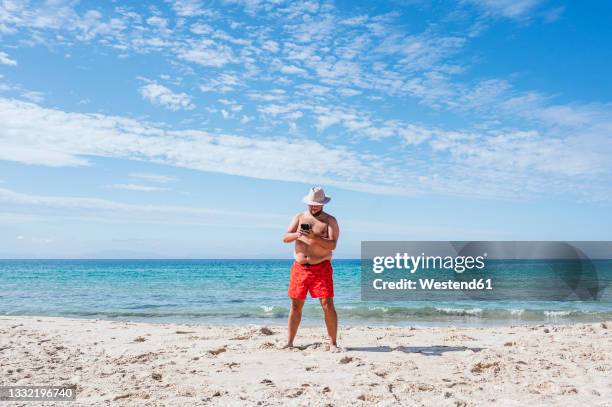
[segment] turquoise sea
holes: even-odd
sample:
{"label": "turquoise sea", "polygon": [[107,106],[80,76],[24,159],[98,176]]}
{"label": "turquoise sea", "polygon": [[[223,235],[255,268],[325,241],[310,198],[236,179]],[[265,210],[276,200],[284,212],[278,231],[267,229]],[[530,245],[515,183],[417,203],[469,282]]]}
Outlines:
{"label": "turquoise sea", "polygon": [[[284,324],[288,313],[289,303],[286,293],[291,260],[0,260],[0,315],[37,315],[161,322],[216,324]],[[391,325],[395,326],[476,325],[532,323],[565,323],[577,321],[598,321],[612,319],[612,261],[604,259],[598,267],[600,283],[606,287],[598,301],[437,301],[365,302],[360,300],[360,260],[334,260],[335,299],[341,323],[347,325]],[[304,310],[304,324],[320,324],[322,315],[317,300],[309,299]],[[528,289],[517,282],[517,290]]]}

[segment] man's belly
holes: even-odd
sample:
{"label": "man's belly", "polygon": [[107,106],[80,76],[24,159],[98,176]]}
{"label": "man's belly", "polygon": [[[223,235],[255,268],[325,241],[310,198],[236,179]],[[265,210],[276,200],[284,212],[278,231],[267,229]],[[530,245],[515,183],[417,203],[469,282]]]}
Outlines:
{"label": "man's belly", "polygon": [[295,246],[295,250],[294,257],[297,262],[301,264],[309,263],[310,264],[316,264],[326,260],[331,260],[332,256],[332,251],[319,247],[320,246],[311,245],[301,241],[297,241]]}

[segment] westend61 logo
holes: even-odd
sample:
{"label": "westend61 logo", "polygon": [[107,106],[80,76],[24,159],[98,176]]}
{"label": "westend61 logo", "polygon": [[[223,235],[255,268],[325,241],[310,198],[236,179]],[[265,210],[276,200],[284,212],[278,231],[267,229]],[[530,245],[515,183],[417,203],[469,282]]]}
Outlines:
{"label": "westend61 logo", "polygon": [[372,272],[379,274],[386,270],[395,269],[399,270],[403,269],[413,273],[420,269],[426,270],[433,269],[441,269],[452,270],[458,273],[462,273],[467,270],[481,270],[485,268],[485,260],[488,254],[484,253],[480,256],[426,256],[424,252],[417,256],[411,255],[405,252],[403,253],[396,253],[395,256],[375,256],[373,259]]}
{"label": "westend61 logo", "polygon": [[606,298],[606,282],[612,281],[612,242],[477,241],[473,242],[445,241],[366,241],[362,243],[361,272],[361,292],[363,301],[464,300],[579,301],[591,301]]}

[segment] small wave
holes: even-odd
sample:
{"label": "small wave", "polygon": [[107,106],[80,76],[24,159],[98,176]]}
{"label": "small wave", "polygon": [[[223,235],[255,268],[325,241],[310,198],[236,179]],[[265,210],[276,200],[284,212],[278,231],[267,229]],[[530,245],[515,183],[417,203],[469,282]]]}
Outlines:
{"label": "small wave", "polygon": [[482,315],[483,311],[481,308],[466,309],[450,308],[441,308],[435,307],[435,310],[442,314],[446,315],[463,316],[478,316]]}
{"label": "small wave", "polygon": [[547,317],[555,318],[559,317],[563,317],[568,316],[572,314],[572,311],[544,311],[544,315]]}
{"label": "small wave", "polygon": [[[338,312],[341,320],[371,322],[448,321],[484,322],[491,321],[561,322],[606,320],[612,318],[612,310],[549,309],[509,308],[442,306],[413,306],[413,307],[347,304],[337,306]],[[222,320],[255,319],[286,318],[290,308],[276,305],[254,305],[246,307],[226,307],[201,309],[153,308],[145,306],[140,309],[129,309],[101,310],[91,309],[46,311],[42,313],[34,310],[16,309],[8,311],[0,310],[8,315],[30,314],[35,315],[74,316],[92,318],[147,319],[163,319],[167,321],[188,319],[205,321],[209,320],[224,321]],[[322,312],[318,304],[307,304],[303,313],[306,318],[322,318]]]}
{"label": "small wave", "polygon": [[376,307],[372,306],[362,307],[358,306],[350,309],[338,308],[342,317],[371,320],[371,319],[394,320],[412,319],[417,320],[450,320],[458,318],[464,318],[485,320],[546,321],[554,319],[573,321],[585,321],[602,319],[608,319],[612,316],[612,312],[607,311],[559,310],[528,309],[518,308],[474,308],[448,307]]}

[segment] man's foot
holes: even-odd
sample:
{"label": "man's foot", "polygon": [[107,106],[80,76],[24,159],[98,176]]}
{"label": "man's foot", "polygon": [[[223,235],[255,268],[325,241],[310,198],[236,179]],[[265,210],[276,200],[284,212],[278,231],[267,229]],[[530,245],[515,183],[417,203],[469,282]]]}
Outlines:
{"label": "man's foot", "polygon": [[290,349],[294,348],[294,345],[292,343],[288,343],[281,348],[282,349]]}
{"label": "man's foot", "polygon": [[329,347],[329,351],[332,353],[339,353],[343,352],[343,349],[341,348],[336,344],[330,344]]}

